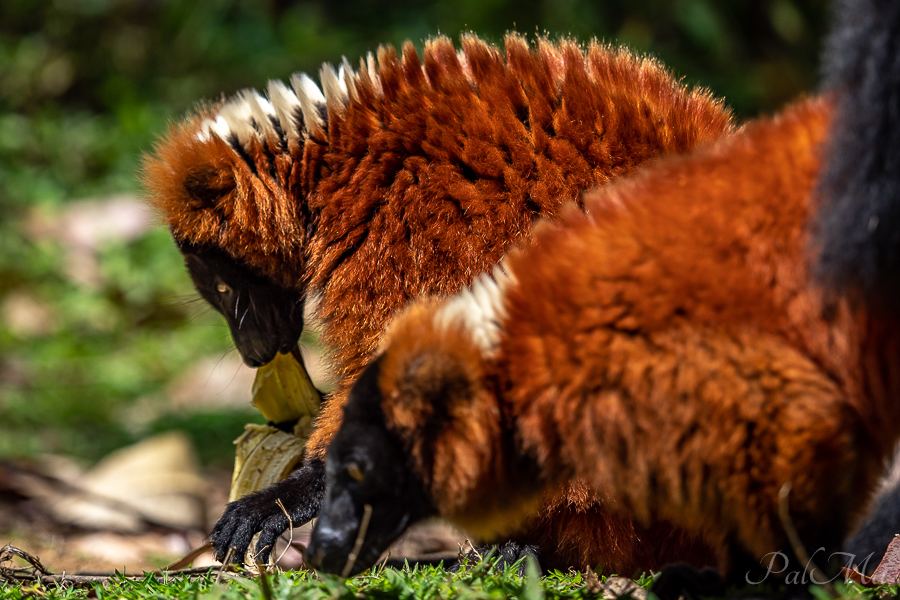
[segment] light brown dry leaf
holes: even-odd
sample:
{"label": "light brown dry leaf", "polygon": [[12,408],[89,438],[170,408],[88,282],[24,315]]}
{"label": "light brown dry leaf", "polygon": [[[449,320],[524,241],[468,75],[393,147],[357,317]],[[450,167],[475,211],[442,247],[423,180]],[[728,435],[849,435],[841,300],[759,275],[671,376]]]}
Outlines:
{"label": "light brown dry leaf", "polygon": [[629,598],[635,600],[647,600],[648,596],[648,591],[628,578],[622,577],[609,577],[605,583],[601,584],[601,587],[604,600],[615,600]]}
{"label": "light brown dry leaf", "polygon": [[896,535],[890,542],[881,561],[871,577],[865,575],[854,569],[842,569],[845,578],[856,582],[867,587],[875,587],[887,584],[897,584],[900,580],[900,535]]}
{"label": "light brown dry leaf", "polygon": [[206,485],[200,476],[195,455],[189,440],[180,432],[168,432],[121,449],[102,459],[95,467],[80,475],[71,467],[58,471],[65,476],[60,480],[24,475],[18,481],[26,494],[37,499],[57,521],[87,528],[132,533],[143,531],[149,523],[180,529],[203,528],[203,501]]}

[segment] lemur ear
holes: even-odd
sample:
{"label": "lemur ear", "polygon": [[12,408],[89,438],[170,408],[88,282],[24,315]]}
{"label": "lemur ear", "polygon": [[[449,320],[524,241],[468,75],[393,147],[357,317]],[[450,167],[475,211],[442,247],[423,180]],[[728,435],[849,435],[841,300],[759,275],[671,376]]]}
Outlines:
{"label": "lemur ear", "polygon": [[448,326],[435,319],[436,301],[419,301],[406,310],[393,323],[386,337],[389,341],[382,356],[379,384],[384,400],[384,410],[390,427],[398,431],[439,431],[448,421],[448,417],[455,416],[482,393],[485,365],[479,349],[468,332],[459,327]]}
{"label": "lemur ear", "polygon": [[393,400],[390,404],[393,424],[400,429],[412,428],[436,431],[442,429],[448,422],[447,418],[459,407],[469,402],[477,393],[478,381],[467,364],[451,349],[434,348],[423,351],[402,361],[387,361],[385,366],[399,369],[393,378],[389,372],[385,374],[393,383]]}
{"label": "lemur ear", "polygon": [[216,207],[220,199],[235,189],[236,185],[233,173],[230,169],[217,169],[208,163],[190,168],[186,173],[182,185],[191,205],[198,209],[204,209]]}
{"label": "lemur ear", "polygon": [[234,154],[225,142],[216,137],[204,140],[197,137],[200,115],[183,124],[172,126],[167,135],[157,143],[152,154],[145,156],[142,167],[142,176],[149,204],[161,214],[175,237],[198,243],[210,243],[216,241],[221,233],[222,221],[232,212],[237,182],[234,167]]}
{"label": "lemur ear", "polygon": [[415,303],[396,318],[387,335],[388,341],[379,360],[378,388],[386,426],[403,443],[410,467],[434,493],[434,498],[455,502],[464,489],[474,489],[498,454],[503,424],[501,411],[491,383],[491,364],[465,322],[446,318],[440,312],[442,304],[427,299]]}

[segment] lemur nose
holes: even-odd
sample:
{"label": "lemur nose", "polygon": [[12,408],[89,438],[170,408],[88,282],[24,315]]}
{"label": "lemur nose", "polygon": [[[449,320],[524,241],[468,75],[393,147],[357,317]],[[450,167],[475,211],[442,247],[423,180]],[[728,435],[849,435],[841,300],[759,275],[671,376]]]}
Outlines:
{"label": "lemur nose", "polygon": [[248,366],[252,368],[257,368],[263,366],[265,363],[257,358],[247,355],[242,354],[242,358],[244,363]]}

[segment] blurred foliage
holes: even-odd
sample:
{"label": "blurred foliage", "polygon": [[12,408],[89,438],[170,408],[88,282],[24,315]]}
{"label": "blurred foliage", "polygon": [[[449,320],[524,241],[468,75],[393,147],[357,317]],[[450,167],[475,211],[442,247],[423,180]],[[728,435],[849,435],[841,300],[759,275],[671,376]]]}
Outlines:
{"label": "blurred foliage", "polygon": [[[227,331],[215,314],[193,320],[197,305],[180,300],[193,295],[178,254],[164,230],[129,241],[109,241],[94,250],[100,266],[98,280],[88,286],[71,275],[72,250],[60,236],[34,234],[34,219],[57,217],[74,200],[140,191],[136,175],[141,155],[167,125],[204,98],[214,98],[301,70],[317,73],[319,63],[347,57],[352,61],[385,42],[397,46],[409,38],[421,49],[422,40],[439,32],[455,38],[469,30],[498,43],[506,31],[603,39],[656,55],[689,83],[711,87],[745,117],[774,109],[815,85],[820,44],[828,13],[825,0],[610,0],[590,2],[585,0],[320,0],[303,2],[232,0],[181,1],[171,0],[4,0],[0,5],[0,457],[62,451],[93,458],[148,431],[169,427],[194,428],[204,440],[213,429],[223,429],[207,456],[221,452],[226,462],[232,453],[226,446],[250,412],[220,420],[168,415],[144,430],[130,424],[127,407],[137,398],[163,398],[165,386],[197,357],[230,351]],[[17,328],[5,310],[22,300],[38,314],[37,326]]]}

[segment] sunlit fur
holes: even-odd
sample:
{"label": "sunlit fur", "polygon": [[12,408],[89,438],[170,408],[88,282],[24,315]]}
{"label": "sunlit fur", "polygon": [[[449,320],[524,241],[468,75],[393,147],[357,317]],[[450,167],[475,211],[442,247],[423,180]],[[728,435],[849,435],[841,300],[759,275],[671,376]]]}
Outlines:
{"label": "sunlit fur", "polygon": [[[749,126],[741,136],[688,159],[672,161],[585,201],[588,215],[569,213],[564,228],[545,227],[527,256],[511,257],[510,268],[521,284],[508,295],[509,318],[501,363],[512,388],[506,396],[518,421],[523,451],[536,457],[547,475],[560,472],[584,476],[640,522],[663,517],[716,543],[736,544],[757,559],[774,550],[790,551],[777,510],[777,495],[783,483],[791,483],[790,512],[807,547],[837,549],[857,511],[862,511],[869,490],[898,431],[898,414],[873,387],[888,383],[868,376],[873,359],[892,359],[895,350],[880,318],[849,307],[845,301],[825,296],[809,275],[808,220],[816,202],[813,193],[830,116],[829,104],[820,100],[798,104],[775,119]],[[717,565],[727,571],[729,555]]]}
{"label": "sunlit fur", "polygon": [[[596,43],[583,47],[572,41],[527,43],[520,35],[507,35],[504,52],[468,34],[460,52],[443,36],[428,41],[421,59],[409,43],[400,55],[388,47],[360,62],[358,70],[323,68],[323,92],[305,74],[292,77],[291,86],[272,81],[266,97],[247,91],[222,105],[206,107],[182,124],[172,127],[145,165],[144,176],[153,202],[178,240],[218,248],[274,280],[320,298],[317,316],[342,381],[334,399],[326,405],[306,452],[319,461],[340,423],[344,394],[374,351],[390,317],[410,300],[425,294],[450,295],[496,263],[512,244],[524,240],[535,218],[555,216],[565,201],[578,198],[578,192],[634,172],[638,165],[660,155],[688,151],[733,131],[729,112],[705,91],[688,91],[654,61]],[[567,546],[548,545],[547,563],[562,566],[602,563],[628,572],[657,565],[629,555],[628,542],[611,540],[598,550],[593,532],[605,530],[614,519],[599,510],[592,496],[576,483],[572,494],[547,499],[539,520],[524,536],[547,538],[547,531],[557,531]],[[633,534],[633,525],[626,521],[614,524],[624,537]],[[561,523],[579,523],[571,535]]]}
{"label": "sunlit fur", "polygon": [[[691,156],[673,158],[584,198],[585,213],[572,207],[557,224],[541,223],[524,251],[512,253],[506,264],[514,283],[505,290],[498,351],[490,356],[477,353],[463,326],[435,325],[440,304],[425,304],[407,311],[394,326],[381,361],[380,390],[388,426],[408,449],[441,515],[475,532],[494,536],[512,531],[535,507],[541,491],[558,489],[575,476],[585,479],[621,514],[645,524],[667,519],[720,550],[716,566],[727,572],[741,552],[757,560],[773,550],[792,554],[778,512],[778,490],[790,482],[789,511],[806,547],[836,550],[865,501],[900,432],[900,405],[893,400],[900,384],[899,340],[896,320],[824,292],[810,273],[808,221],[817,204],[814,191],[832,111],[828,100],[801,101],[774,119],[748,125],[743,132]],[[421,389],[472,389],[466,399],[452,398],[442,428],[421,428],[424,418],[441,401]],[[522,457],[534,462],[536,476],[523,482]],[[408,365],[441,365],[433,370]]]}

